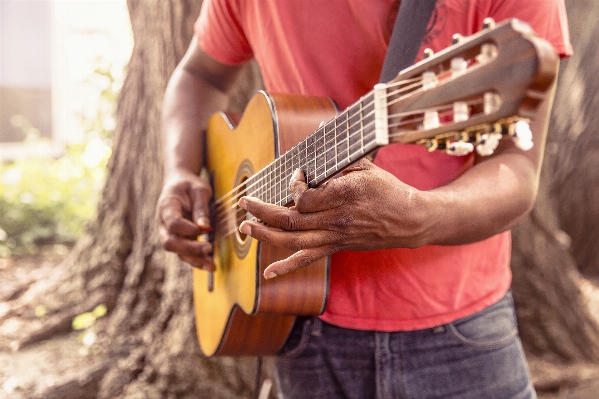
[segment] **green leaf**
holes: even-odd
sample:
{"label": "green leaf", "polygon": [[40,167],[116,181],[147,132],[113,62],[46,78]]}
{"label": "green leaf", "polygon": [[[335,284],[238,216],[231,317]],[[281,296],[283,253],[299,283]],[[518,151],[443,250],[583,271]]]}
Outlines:
{"label": "green leaf", "polygon": [[97,318],[100,318],[106,315],[107,311],[107,307],[103,304],[99,305],[92,311],[93,315]]}
{"label": "green leaf", "polygon": [[39,305],[35,308],[34,312],[36,317],[41,318],[45,316],[48,312],[48,310],[46,306],[44,305]]}
{"label": "green leaf", "polygon": [[88,328],[92,326],[95,322],[97,318],[95,317],[93,313],[89,312],[85,312],[75,317],[72,322],[72,328],[75,330],[80,330]]}

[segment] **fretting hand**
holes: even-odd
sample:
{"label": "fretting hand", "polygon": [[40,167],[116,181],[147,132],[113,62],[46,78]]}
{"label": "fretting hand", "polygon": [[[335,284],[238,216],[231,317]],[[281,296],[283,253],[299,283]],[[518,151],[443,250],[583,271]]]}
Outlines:
{"label": "fretting hand", "polygon": [[290,190],[296,205],[290,208],[265,203],[253,197],[242,197],[238,204],[263,222],[245,221],[240,225],[240,231],[268,244],[297,251],[286,259],[271,264],[263,273],[267,279],[304,267],[321,258],[340,250],[372,250],[397,247],[417,247],[424,244],[424,237],[427,227],[426,211],[421,200],[421,192],[403,183],[392,175],[366,160],[361,160],[345,170],[341,176],[315,188],[308,188],[303,172],[298,170],[291,179]]}

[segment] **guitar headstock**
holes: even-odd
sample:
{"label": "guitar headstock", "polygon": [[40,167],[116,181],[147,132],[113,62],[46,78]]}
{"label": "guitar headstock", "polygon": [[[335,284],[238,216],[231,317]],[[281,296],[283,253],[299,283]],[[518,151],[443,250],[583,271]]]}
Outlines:
{"label": "guitar headstock", "polygon": [[389,137],[389,142],[417,143],[425,145],[432,150],[443,150],[456,155],[463,155],[475,149],[483,156],[492,153],[501,137],[511,136],[518,147],[526,150],[532,147],[532,135],[527,125],[556,77],[558,57],[550,43],[536,35],[528,24],[512,18],[496,26],[492,20],[486,20],[486,25],[479,33],[465,38],[455,35],[453,45],[435,54],[427,50],[424,60],[404,70],[391,82],[375,86],[375,92],[383,90],[386,99]]}

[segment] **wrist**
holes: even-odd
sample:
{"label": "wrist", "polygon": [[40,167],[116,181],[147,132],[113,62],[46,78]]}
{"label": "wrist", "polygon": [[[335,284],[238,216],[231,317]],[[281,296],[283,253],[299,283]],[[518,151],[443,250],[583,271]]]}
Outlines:
{"label": "wrist", "polygon": [[436,195],[432,192],[413,189],[412,198],[412,204],[410,212],[412,216],[413,241],[411,247],[416,248],[427,245],[433,245],[437,243],[439,232],[441,228],[440,225],[445,212],[439,210],[442,208]]}

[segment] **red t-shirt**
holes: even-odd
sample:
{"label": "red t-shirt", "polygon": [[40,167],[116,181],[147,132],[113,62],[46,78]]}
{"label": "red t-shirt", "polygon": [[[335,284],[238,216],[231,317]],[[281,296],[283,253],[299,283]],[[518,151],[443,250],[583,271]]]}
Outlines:
{"label": "red t-shirt", "polygon": [[[267,91],[332,97],[343,110],[377,84],[399,2],[391,0],[205,0],[195,29],[201,48],[215,59],[227,64],[237,64],[255,58],[259,64]],[[509,231],[480,242],[456,246],[427,246],[416,249],[401,248],[366,252],[342,251],[332,255],[329,303],[321,319],[346,328],[386,331],[411,330],[432,327],[469,315],[498,301],[507,291],[511,282],[510,262],[511,240]],[[514,17],[526,21],[564,57],[571,54],[564,0],[438,0],[422,44],[437,52],[450,45],[454,32],[466,36],[477,33],[486,17],[493,17],[497,22]],[[420,146],[396,144],[380,149],[374,163],[419,190],[432,189],[451,182],[472,165],[472,157],[454,157],[438,152],[430,153]]]}

